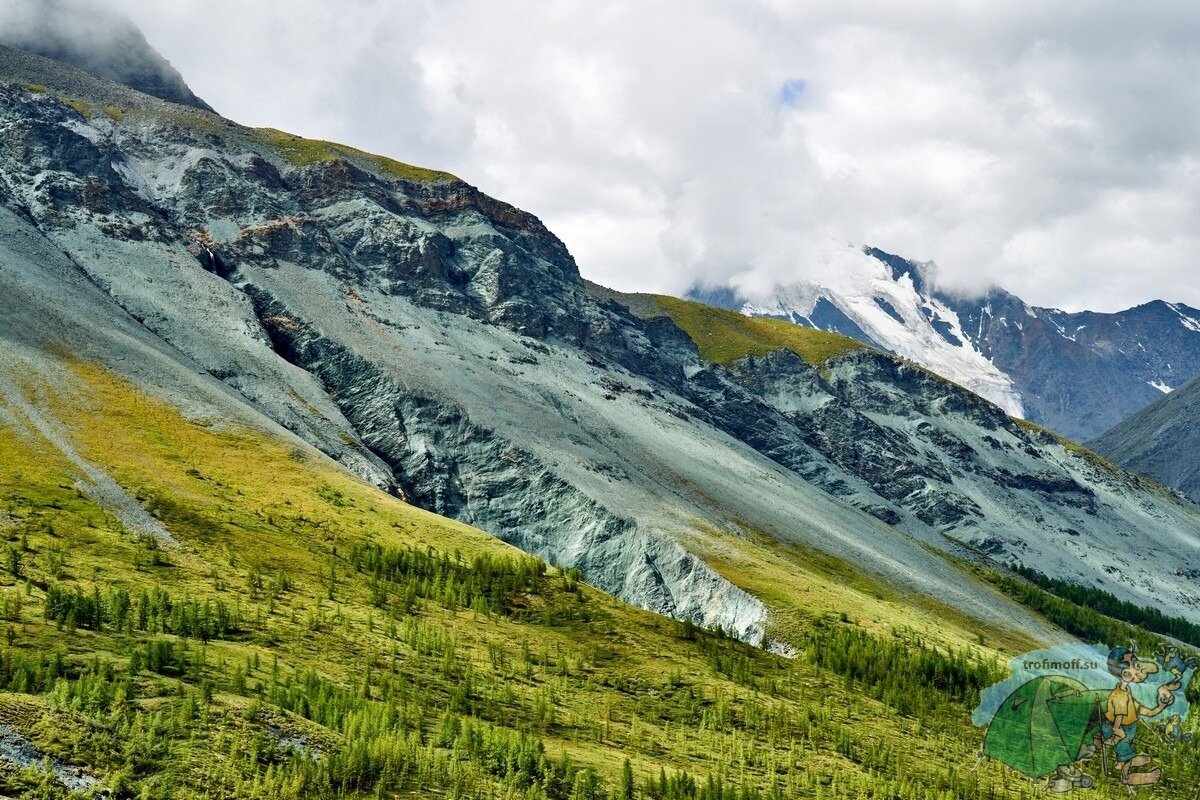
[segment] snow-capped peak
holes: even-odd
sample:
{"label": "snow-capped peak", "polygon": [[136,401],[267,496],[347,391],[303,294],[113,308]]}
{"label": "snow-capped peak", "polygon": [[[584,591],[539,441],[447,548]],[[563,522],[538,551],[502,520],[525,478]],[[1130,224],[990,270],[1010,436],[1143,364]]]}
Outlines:
{"label": "snow-capped peak", "polygon": [[884,262],[881,251],[842,248],[819,255],[824,267],[822,285],[807,281],[779,288],[768,296],[749,299],[740,310],[747,315],[780,317],[817,328],[839,332],[870,341],[963,386],[1003,408],[1009,415],[1024,416],[1022,399],[1011,378],[984,356],[961,329],[958,315],[926,289],[922,265],[890,257],[892,263]]}

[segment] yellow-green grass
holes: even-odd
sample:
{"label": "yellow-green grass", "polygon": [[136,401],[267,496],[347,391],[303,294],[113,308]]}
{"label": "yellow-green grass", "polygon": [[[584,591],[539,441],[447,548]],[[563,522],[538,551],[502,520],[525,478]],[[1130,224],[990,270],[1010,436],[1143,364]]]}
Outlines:
{"label": "yellow-green grass", "polygon": [[251,135],[254,140],[280,153],[290,163],[297,166],[340,160],[348,160],[365,163],[387,175],[409,181],[432,183],[440,183],[458,181],[456,177],[448,173],[407,164],[382,156],[365,152],[348,146],[327,141],[306,139],[271,128],[260,128],[252,131]]}
{"label": "yellow-green grass", "polygon": [[[91,120],[96,109],[92,103],[76,98],[68,96],[60,96],[59,100],[72,109],[84,120]],[[115,105],[106,105],[101,110],[107,117],[115,122],[121,122],[125,116],[124,110]]]}
{"label": "yellow-green grass", "polygon": [[[947,704],[925,715],[907,716],[838,675],[800,659],[790,661],[702,632],[684,636],[675,622],[631,608],[589,587],[574,594],[553,570],[540,594],[523,599],[521,615],[487,615],[423,600],[407,613],[372,605],[371,581],[345,561],[350,548],[365,541],[464,554],[515,555],[515,551],[479,530],[421,511],[365,485],[307,447],[227,422],[190,420],[99,367],[69,362],[64,379],[24,381],[25,396],[58,424],[79,454],[107,472],[163,520],[181,545],[152,551],[77,488],[77,467],[27,426],[0,427],[0,548],[19,554],[19,574],[0,566],[7,654],[68,653],[67,662],[82,670],[94,660],[129,669],[131,651],[145,641],[178,638],[132,631],[59,628],[40,613],[49,586],[166,589],[176,596],[238,604],[252,624],[236,636],[188,645],[204,655],[203,678],[215,688],[211,702],[195,700],[204,690],[199,678],[138,671],[130,718],[188,715],[180,733],[167,737],[167,752],[121,778],[109,768],[122,760],[97,747],[117,712],[98,713],[36,693],[0,694],[0,719],[10,721],[45,751],[89,767],[147,797],[284,797],[286,790],[263,786],[268,772],[285,775],[295,759],[254,754],[270,724],[334,752],[344,735],[255,699],[255,685],[268,683],[276,662],[284,676],[308,669],[346,690],[368,684],[378,707],[381,676],[393,675],[419,699],[427,759],[468,782],[460,785],[432,771],[404,790],[415,796],[536,796],[489,777],[481,764],[438,747],[438,731],[467,675],[472,683],[470,711],[454,712],[463,720],[527,734],[543,742],[551,760],[565,752],[577,766],[595,769],[605,787],[617,786],[623,760],[629,757],[638,781],[680,771],[766,792],[773,777],[782,796],[827,798],[988,796],[1033,797],[1036,789],[996,764],[973,768],[980,733],[968,724],[969,702]],[[909,613],[915,629],[923,617],[869,581],[846,571],[844,591],[829,577],[844,568],[818,562],[786,581],[778,596],[817,583],[807,607],[860,609],[863,627],[885,629],[884,615]],[[759,547],[739,578],[764,590],[804,558]],[[853,627],[855,622],[796,613],[794,632]],[[33,792],[32,778],[0,769],[0,792]],[[449,655],[424,653],[406,634],[415,630],[421,638],[454,642]],[[253,586],[284,573],[290,585],[281,590]],[[587,609],[566,620],[542,616],[554,608]],[[960,629],[946,644],[966,638]]]}
{"label": "yellow-green grass", "polygon": [[[739,536],[721,531],[701,521],[693,521],[695,533],[688,546],[728,580],[764,601],[768,608],[768,635],[785,642],[798,640],[820,620],[848,620],[875,635],[912,637],[949,653],[969,647],[985,658],[1003,660],[1045,645],[1024,632],[981,623],[933,598],[899,590],[846,561],[797,543],[786,543],[745,526]],[[963,580],[972,580],[970,569],[963,569]],[[984,581],[972,581],[983,587]]]}
{"label": "yellow-green grass", "polygon": [[84,101],[75,98],[67,97],[60,98],[63,103],[75,110],[77,114],[85,120],[90,119],[92,112],[92,105]]}
{"label": "yellow-green grass", "polygon": [[751,317],[732,311],[663,295],[654,295],[653,299],[666,315],[688,335],[696,345],[702,358],[724,366],[747,356],[759,356],[786,348],[814,366],[821,366],[831,359],[865,347],[862,343],[841,335],[805,328],[786,321],[762,317]]}

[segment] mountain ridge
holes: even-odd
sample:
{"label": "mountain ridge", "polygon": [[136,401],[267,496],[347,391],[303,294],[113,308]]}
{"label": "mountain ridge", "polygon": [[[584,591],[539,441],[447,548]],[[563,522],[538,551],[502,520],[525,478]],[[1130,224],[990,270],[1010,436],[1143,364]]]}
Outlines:
{"label": "mountain ridge", "polygon": [[[999,626],[1019,612],[960,574],[930,548],[969,557],[980,549],[1088,583],[1099,583],[1142,603],[1195,604],[1187,584],[1163,575],[1154,559],[1187,560],[1174,550],[1129,553],[1114,533],[1134,514],[1142,527],[1167,535],[1172,520],[1190,530],[1189,510],[1161,500],[1128,477],[1099,471],[1051,438],[1024,430],[976,396],[877,352],[831,353],[820,368],[770,347],[724,365],[703,358],[678,311],[641,318],[610,296],[595,298],[563,244],[535,218],[442,173],[393,165],[349,148],[245,128],[204,112],[154,102],[31,56],[0,50],[0,76],[24,76],[0,96],[14,134],[0,163],[14,227],[52,242],[124,313],[266,415],[381,488],[397,489],[420,506],[472,524],[556,563],[580,567],[589,580],[635,604],[730,630],[751,641],[770,641],[771,611],[679,544],[693,535],[695,518],[734,532],[744,528],[823,550]],[[1073,536],[1091,530],[1110,564],[1079,560]],[[119,108],[120,114],[83,113],[71,101]],[[1030,520],[1006,520],[1011,505],[1031,508]],[[722,469],[710,464],[705,453],[721,453]],[[1032,519],[1055,519],[1048,533]]]}
{"label": "mountain ridge", "polygon": [[742,298],[729,287],[696,287],[687,295],[751,314],[784,318],[809,327],[838,332],[908,357],[991,399],[1017,416],[1024,416],[1077,440],[1089,440],[1172,389],[1200,374],[1200,311],[1175,302],[1154,301],[1109,314],[1032,307],[999,287],[973,297],[939,290],[934,267],[868,247],[851,249],[837,258],[853,260],[853,267],[835,272],[861,277],[822,284],[811,282],[783,287],[755,301]]}
{"label": "mountain ridge", "polygon": [[1126,468],[1151,477],[1200,501],[1200,460],[1195,455],[1200,444],[1200,428],[1195,421],[1200,418],[1200,378],[1173,391],[1123,421],[1087,444],[1094,450]]}
{"label": "mountain ridge", "polygon": [[179,73],[146,39],[142,32],[131,20],[99,3],[86,0],[38,0],[34,2],[13,1],[6,15],[0,14],[0,45],[6,45],[77,67],[91,74],[110,79],[157,98],[207,111],[214,109],[195,95]]}

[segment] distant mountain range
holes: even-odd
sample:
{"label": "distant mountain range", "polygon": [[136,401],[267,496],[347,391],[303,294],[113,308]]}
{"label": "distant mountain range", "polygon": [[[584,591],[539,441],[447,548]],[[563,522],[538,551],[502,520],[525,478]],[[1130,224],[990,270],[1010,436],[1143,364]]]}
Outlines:
{"label": "distant mountain range", "polygon": [[1200,378],[1163,397],[1125,420],[1090,443],[1093,449],[1117,463],[1185,493],[1200,503]]}
{"label": "distant mountain range", "polygon": [[693,288],[690,297],[752,315],[782,318],[817,329],[841,333],[913,360],[995,402],[1008,411],[1082,442],[1097,436],[1167,393],[1200,375],[1200,310],[1181,304],[1156,301],[1115,313],[1074,312],[1031,306],[1000,287],[979,296],[961,297],[937,288],[934,265],[916,262],[871,247],[823,255],[828,262],[821,283],[805,282],[782,286],[763,296],[746,298],[727,286]]}

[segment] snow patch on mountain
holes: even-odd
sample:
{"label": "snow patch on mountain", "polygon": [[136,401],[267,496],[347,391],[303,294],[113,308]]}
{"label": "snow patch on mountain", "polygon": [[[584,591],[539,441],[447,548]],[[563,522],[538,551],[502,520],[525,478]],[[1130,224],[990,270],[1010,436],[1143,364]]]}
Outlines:
{"label": "snow patch on mountain", "polygon": [[[1011,378],[981,353],[961,327],[959,316],[940,300],[923,292],[923,279],[907,271],[897,275],[885,263],[856,247],[832,250],[820,256],[827,279],[823,286],[805,282],[780,288],[766,296],[750,299],[741,309],[746,315],[779,317],[809,326],[854,335],[843,327],[815,318],[822,302],[830,304],[874,343],[917,363],[995,403],[1012,416],[1024,416],[1022,399]],[[1029,316],[1037,315],[1027,308]]]}
{"label": "snow patch on mountain", "polygon": [[1169,393],[1174,390],[1172,387],[1161,381],[1148,381],[1147,384],[1165,394]]}
{"label": "snow patch on mountain", "polygon": [[[1158,300],[1116,312],[1066,311],[1058,308],[1032,306],[997,285],[978,295],[957,294],[937,285],[936,264],[912,260],[871,247],[860,250],[839,245],[827,248],[830,254],[806,255],[796,275],[811,276],[780,289],[757,285],[751,272],[733,285],[694,287],[688,296],[720,307],[783,318],[813,328],[836,332],[904,356],[967,387],[1013,412],[1020,408],[1020,416],[1078,441],[1091,440],[1163,395],[1161,386],[1180,387],[1200,376],[1200,309]],[[908,300],[907,313],[895,299],[897,293]]]}
{"label": "snow patch on mountain", "polygon": [[1185,328],[1193,331],[1200,332],[1200,321],[1184,313],[1180,308],[1179,304],[1168,304],[1173,311],[1179,315],[1181,322]]}

